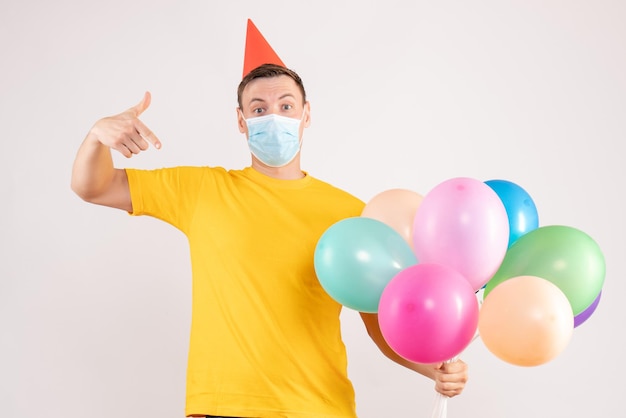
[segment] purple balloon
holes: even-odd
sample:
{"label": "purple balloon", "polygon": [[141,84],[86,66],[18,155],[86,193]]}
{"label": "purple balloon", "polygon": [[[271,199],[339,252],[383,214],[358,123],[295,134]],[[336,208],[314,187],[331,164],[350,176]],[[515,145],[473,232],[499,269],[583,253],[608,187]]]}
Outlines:
{"label": "purple balloon", "polygon": [[597,307],[601,298],[602,291],[601,290],[596,298],[591,304],[590,306],[585,309],[585,310],[574,316],[574,329],[583,323],[593,314]]}

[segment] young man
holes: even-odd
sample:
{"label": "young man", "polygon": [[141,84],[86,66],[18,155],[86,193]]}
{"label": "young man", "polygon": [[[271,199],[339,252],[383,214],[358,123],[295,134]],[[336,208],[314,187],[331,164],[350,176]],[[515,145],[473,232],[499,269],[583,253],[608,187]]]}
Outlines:
{"label": "young man", "polygon": [[[150,94],[146,94],[140,103],[120,114],[97,121],[80,147],[73,167],[72,188],[80,197],[89,202],[125,210],[132,214],[154,216],[171,224],[187,235],[191,255],[193,283],[191,336],[188,363],[186,416],[260,417],[356,417],[353,387],[347,376],[347,355],[340,333],[340,306],[323,290],[316,277],[313,264],[316,242],[326,229],[341,219],[360,215],[365,204],[352,195],[314,178],[300,168],[300,153],[303,130],[310,125],[310,106],[300,77],[280,62],[257,66],[245,75],[238,89],[237,123],[240,131],[246,135],[251,154],[251,165],[241,170],[228,170],[218,167],[176,167],[154,170],[117,169],[113,166],[110,149],[117,150],[127,157],[147,150],[150,144],[160,149],[161,142],[138,118],[150,103]],[[467,366],[462,361],[437,365],[412,364],[395,354],[382,339],[376,315],[362,313],[362,317],[369,334],[384,354],[393,360],[434,380],[436,390],[447,396],[455,396],[463,390],[467,377]]]}

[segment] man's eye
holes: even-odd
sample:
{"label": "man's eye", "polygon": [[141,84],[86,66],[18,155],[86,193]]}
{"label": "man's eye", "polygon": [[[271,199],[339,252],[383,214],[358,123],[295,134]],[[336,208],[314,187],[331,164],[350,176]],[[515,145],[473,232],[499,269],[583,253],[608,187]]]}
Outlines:
{"label": "man's eye", "polygon": [[284,106],[283,104],[283,110],[290,110],[294,107],[293,106],[289,104],[285,104]]}
{"label": "man's eye", "polygon": [[253,113],[258,114],[263,113],[263,109],[261,108],[257,108],[253,110]]}

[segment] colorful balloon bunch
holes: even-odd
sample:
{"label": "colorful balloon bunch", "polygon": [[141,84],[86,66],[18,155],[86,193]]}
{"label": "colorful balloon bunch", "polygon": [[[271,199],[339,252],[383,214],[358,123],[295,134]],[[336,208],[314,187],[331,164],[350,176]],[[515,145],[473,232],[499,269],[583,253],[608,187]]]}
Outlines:
{"label": "colorful balloon bunch", "polygon": [[[334,224],[320,238],[315,250],[314,265],[321,284],[330,296],[346,307],[363,312],[377,313],[382,334],[391,348],[404,358],[419,363],[437,363],[454,358],[464,350],[478,332],[488,349],[499,358],[512,364],[528,366],[542,364],[560,353],[567,344],[574,328],[584,322],[597,308],[604,279],[604,258],[596,243],[586,233],[567,226],[539,226],[536,206],[526,191],[514,183],[503,180],[482,181],[461,177],[442,182],[424,196],[405,189],[391,189],[378,194],[367,203],[360,217],[348,218]],[[480,307],[476,294],[483,290],[484,301]]]}

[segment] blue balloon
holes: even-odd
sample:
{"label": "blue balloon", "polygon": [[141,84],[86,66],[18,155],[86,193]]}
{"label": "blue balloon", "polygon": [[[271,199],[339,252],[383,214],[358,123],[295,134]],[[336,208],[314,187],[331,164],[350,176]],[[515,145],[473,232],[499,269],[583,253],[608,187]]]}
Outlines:
{"label": "blue balloon", "polygon": [[484,182],[494,190],[504,204],[507,213],[509,224],[509,240],[508,247],[510,248],[515,241],[525,234],[539,227],[539,222],[537,209],[533,200],[529,194],[520,186],[512,182],[505,180],[490,180]]}
{"label": "blue balloon", "polygon": [[319,239],[315,249],[314,260],[315,271],[324,290],[335,300],[345,306],[361,312],[376,313],[381,295],[388,282],[398,273],[405,268],[417,264],[417,259],[409,245],[397,231],[381,221],[365,217],[350,217],[342,220],[330,226]]}

